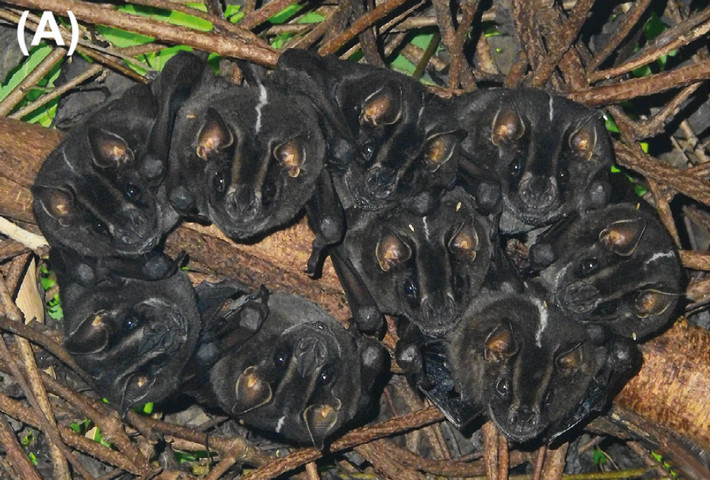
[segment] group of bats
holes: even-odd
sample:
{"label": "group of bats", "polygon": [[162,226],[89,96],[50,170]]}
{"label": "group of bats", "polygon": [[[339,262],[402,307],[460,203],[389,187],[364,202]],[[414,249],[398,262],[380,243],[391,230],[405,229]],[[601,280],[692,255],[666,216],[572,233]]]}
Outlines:
{"label": "group of bats", "polygon": [[[639,366],[637,344],[668,325],[683,293],[683,274],[675,244],[652,210],[641,205],[609,176],[614,152],[599,113],[541,90],[490,88],[446,99],[430,93],[421,83],[391,70],[287,49],[272,72],[245,67],[245,82],[238,86],[216,75],[200,56],[183,52],[174,57],[150,85],[136,85],[83,120],[47,158],[33,185],[35,219],[52,247],[50,259],[58,278],[65,317],[65,346],[93,381],[95,389],[121,411],[183,392],[252,426],[296,443],[323,447],[326,440],[368,415],[391,358],[378,339],[384,332],[384,314],[396,316],[399,341],[394,356],[413,386],[425,394],[460,429],[476,418],[490,418],[511,441],[552,441],[603,408]],[[191,285],[178,263],[161,252],[162,240],[183,219],[212,223],[236,241],[259,239],[291,221],[305,210],[316,239],[305,271],[317,276],[325,256],[330,255],[353,313],[349,330],[316,305],[299,297],[251,289],[232,281]],[[526,251],[514,260],[504,249],[516,238]]]}

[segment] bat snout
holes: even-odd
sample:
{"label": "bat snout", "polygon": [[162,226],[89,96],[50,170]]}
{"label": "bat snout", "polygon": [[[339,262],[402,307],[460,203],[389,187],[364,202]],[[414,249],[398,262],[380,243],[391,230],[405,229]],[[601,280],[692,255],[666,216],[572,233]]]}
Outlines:
{"label": "bat snout", "polygon": [[370,169],[366,174],[365,183],[365,193],[369,196],[382,200],[391,196],[395,192],[396,176],[396,172],[390,168],[378,166]]}
{"label": "bat snout", "polygon": [[442,292],[435,292],[434,294],[426,296],[422,299],[420,311],[421,315],[429,330],[444,331],[452,327],[457,314],[457,310],[454,298],[450,294],[446,294]]}
{"label": "bat snout", "polygon": [[260,203],[255,191],[250,185],[240,184],[230,193],[226,199],[228,212],[235,217],[244,218],[251,218],[257,215],[260,210]]}
{"label": "bat snout", "polygon": [[565,287],[560,298],[560,302],[564,309],[572,312],[576,314],[584,314],[589,312],[594,309],[601,295],[599,291],[595,286],[583,281],[578,281],[572,283]]}
{"label": "bat snout", "polygon": [[520,198],[527,208],[531,210],[543,210],[548,209],[556,205],[558,197],[557,190],[555,183],[547,177],[534,175],[522,180],[519,187],[519,194]]}
{"label": "bat snout", "polygon": [[326,362],[328,353],[328,346],[322,339],[316,336],[308,336],[301,339],[297,344],[294,353],[297,360],[297,369],[300,375],[305,378],[309,376]]}

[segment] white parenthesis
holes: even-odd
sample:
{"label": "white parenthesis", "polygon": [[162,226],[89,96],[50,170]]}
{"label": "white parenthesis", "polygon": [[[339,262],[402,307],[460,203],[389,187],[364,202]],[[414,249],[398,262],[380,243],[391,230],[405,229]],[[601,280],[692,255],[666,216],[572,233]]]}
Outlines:
{"label": "white parenthesis", "polygon": [[71,10],[68,10],[67,13],[71,23],[71,41],[69,50],[67,54],[70,57],[74,52],[78,43],[79,34],[79,30],[78,23],[75,16]]}
{"label": "white parenthesis", "polygon": [[28,18],[29,11],[25,10],[21,15],[17,28],[17,37],[18,43],[22,52],[24,56],[29,56],[29,52],[28,52],[24,36],[25,27],[27,16]]}

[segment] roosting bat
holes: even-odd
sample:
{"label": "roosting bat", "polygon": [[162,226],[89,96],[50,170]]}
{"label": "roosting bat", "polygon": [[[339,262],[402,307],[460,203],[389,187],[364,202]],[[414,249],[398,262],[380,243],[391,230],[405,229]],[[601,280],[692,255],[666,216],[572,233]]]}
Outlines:
{"label": "roosting bat", "polygon": [[670,235],[655,214],[633,203],[611,204],[603,209],[572,219],[546,233],[530,251],[532,264],[541,270],[538,282],[548,291],[552,301],[579,321],[603,325],[628,338],[645,338],[660,331],[671,320],[684,291],[684,278],[678,252]]}
{"label": "roosting bat", "polygon": [[[462,143],[462,149],[468,160],[462,160],[462,171],[472,170],[475,175],[497,179],[501,189],[501,207],[500,232],[506,234],[525,232],[537,227],[548,225],[573,212],[581,212],[606,205],[611,194],[607,178],[613,157],[611,144],[599,114],[578,103],[534,89],[491,89],[456,97],[456,115],[462,127],[468,134]],[[473,194],[494,201],[489,182],[479,182],[473,177]]]}

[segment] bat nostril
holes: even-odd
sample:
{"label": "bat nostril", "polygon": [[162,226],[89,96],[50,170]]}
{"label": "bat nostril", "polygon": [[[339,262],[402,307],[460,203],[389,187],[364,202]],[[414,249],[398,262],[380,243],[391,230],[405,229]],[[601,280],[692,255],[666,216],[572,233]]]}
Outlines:
{"label": "bat nostril", "polygon": [[538,414],[534,410],[526,406],[522,405],[517,407],[511,407],[508,416],[509,422],[519,428],[533,428],[537,425],[539,418]]}
{"label": "bat nostril", "polygon": [[523,201],[529,208],[536,209],[541,209],[548,208],[554,204],[557,197],[555,186],[552,181],[546,177],[538,176],[534,176],[521,182],[520,189],[520,196]]}
{"label": "bat nostril", "polygon": [[240,215],[247,215],[255,212],[258,203],[254,189],[249,185],[244,185],[242,184],[237,186],[234,192],[231,196],[230,201],[231,205],[236,213]]}

